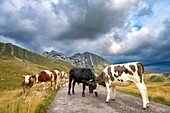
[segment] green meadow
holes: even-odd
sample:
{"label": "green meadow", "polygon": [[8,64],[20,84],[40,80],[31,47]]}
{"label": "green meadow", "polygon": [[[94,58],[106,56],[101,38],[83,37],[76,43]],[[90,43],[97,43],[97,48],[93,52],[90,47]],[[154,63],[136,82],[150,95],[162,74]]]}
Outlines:
{"label": "green meadow", "polygon": [[44,113],[48,108],[55,96],[57,92],[60,87],[59,86],[57,90],[52,90],[50,86],[50,84],[48,84],[49,88],[44,91],[42,91],[43,85],[40,83],[35,83],[34,81],[34,85],[29,92],[24,94],[21,87],[22,77],[23,75],[28,74],[33,74],[40,71],[44,69],[57,69],[61,71],[64,71],[68,73],[69,69],[74,66],[67,63],[60,61],[48,59],[47,58],[48,62],[44,60],[40,61],[40,64],[36,64],[28,62],[29,61],[8,60],[0,60],[0,113]]}

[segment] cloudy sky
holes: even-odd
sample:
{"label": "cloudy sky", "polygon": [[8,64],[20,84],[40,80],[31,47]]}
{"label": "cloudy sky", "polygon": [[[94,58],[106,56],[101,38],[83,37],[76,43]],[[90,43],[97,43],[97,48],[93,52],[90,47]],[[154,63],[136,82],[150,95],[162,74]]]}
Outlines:
{"label": "cloudy sky", "polygon": [[40,54],[45,51],[55,50],[63,53],[69,56],[79,52],[81,53],[86,51],[94,53],[101,56],[114,63],[120,63],[134,61],[140,61],[149,69],[162,73],[163,72],[170,71],[170,0],[0,0],[0,42],[9,42]]}

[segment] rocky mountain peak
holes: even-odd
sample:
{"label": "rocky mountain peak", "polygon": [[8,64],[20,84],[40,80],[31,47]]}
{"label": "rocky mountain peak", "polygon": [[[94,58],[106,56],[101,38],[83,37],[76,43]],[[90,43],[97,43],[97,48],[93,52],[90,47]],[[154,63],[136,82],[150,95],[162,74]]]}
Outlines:
{"label": "rocky mountain peak", "polygon": [[102,68],[106,66],[112,64],[103,58],[99,56],[89,52],[79,53],[77,53],[69,57],[65,55],[62,53],[57,52],[53,50],[50,52],[44,52],[42,55],[49,58],[53,58],[58,60],[62,60],[72,64],[72,65],[80,67],[86,67],[90,68],[95,71],[99,71],[99,68]]}

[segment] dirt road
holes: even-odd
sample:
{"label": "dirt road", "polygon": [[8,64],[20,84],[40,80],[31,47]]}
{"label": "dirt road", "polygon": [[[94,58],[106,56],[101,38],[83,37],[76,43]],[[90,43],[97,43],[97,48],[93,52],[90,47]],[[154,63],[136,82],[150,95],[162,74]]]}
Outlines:
{"label": "dirt road", "polygon": [[88,93],[88,89],[86,86],[86,97],[82,97],[82,86],[76,84],[75,90],[75,94],[68,95],[67,92],[67,87],[63,88],[60,89],[54,100],[51,105],[49,111],[48,109],[47,113],[170,113],[170,106],[167,106],[159,104],[154,102],[150,102],[149,108],[147,110],[143,110],[141,109],[142,105],[142,99],[140,98],[117,92],[116,95],[116,100],[112,101],[109,102],[111,103],[107,103],[105,102],[106,96],[106,90],[105,88],[101,86],[98,91],[99,97],[95,97],[95,95],[94,94],[90,94]]}

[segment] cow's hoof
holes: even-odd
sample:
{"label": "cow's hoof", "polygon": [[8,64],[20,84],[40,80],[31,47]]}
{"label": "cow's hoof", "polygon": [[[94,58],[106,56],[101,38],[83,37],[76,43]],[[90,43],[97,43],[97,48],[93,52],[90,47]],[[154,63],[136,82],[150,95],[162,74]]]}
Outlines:
{"label": "cow's hoof", "polygon": [[144,107],[142,107],[142,110],[146,110],[146,108]]}
{"label": "cow's hoof", "polygon": [[96,92],[95,91],[95,96],[98,97],[98,93]]}
{"label": "cow's hoof", "polygon": [[115,98],[110,99],[113,101],[115,101]]}
{"label": "cow's hoof", "polygon": [[68,95],[70,95],[70,92],[68,92]]}
{"label": "cow's hoof", "polygon": [[85,95],[82,95],[82,97],[85,97]]}
{"label": "cow's hoof", "polygon": [[109,101],[106,101],[106,103],[109,103]]}

